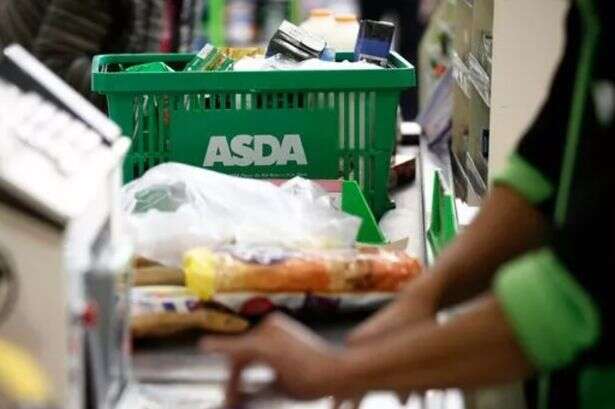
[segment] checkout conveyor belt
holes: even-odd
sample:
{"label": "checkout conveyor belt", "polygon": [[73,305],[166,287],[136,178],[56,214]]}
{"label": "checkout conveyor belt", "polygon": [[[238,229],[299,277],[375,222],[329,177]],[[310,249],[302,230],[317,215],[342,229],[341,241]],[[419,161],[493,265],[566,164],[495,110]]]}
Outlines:
{"label": "checkout conveyor belt", "polygon": [[[133,386],[134,390],[147,399],[148,403],[141,406],[149,408],[153,406],[166,409],[219,408],[223,398],[223,383],[227,376],[224,362],[214,357],[201,355],[194,345],[193,339],[171,345],[167,342],[146,344],[134,352],[134,369],[138,384]],[[417,166],[416,182],[398,190],[393,195],[397,207],[382,218],[381,223],[382,229],[389,240],[409,238],[407,250],[425,260],[426,250],[424,228],[421,166]],[[404,407],[414,409],[465,409],[462,393],[456,390],[449,391],[430,391],[423,396],[412,396],[405,406],[401,406],[396,396],[391,393],[375,393],[368,396],[362,404],[361,409],[383,409]],[[310,325],[314,330],[333,343],[342,343],[347,332],[366,317],[354,315],[343,316],[334,321],[326,322],[319,321]],[[332,403],[328,398],[319,401],[306,403],[291,402],[286,400],[271,401],[253,406],[271,409],[281,408],[306,409],[329,409]],[[254,382],[264,381],[270,374],[257,369],[247,376]],[[419,156],[419,149],[415,147],[402,147],[399,153]],[[125,404],[134,408],[135,401]]]}

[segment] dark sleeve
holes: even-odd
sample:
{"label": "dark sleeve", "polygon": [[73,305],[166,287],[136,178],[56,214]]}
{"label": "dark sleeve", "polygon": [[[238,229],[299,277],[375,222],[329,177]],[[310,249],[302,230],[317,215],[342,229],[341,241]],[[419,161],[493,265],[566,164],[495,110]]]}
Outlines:
{"label": "dark sleeve", "polygon": [[515,153],[511,156],[505,169],[493,178],[495,184],[506,184],[515,189],[529,201],[543,210],[547,215],[552,216],[556,192],[559,182],[563,154],[567,133],[569,116],[580,50],[580,17],[576,7],[571,5],[566,24],[566,47],[562,60],[554,77],[547,99],[533,123],[520,142]]}
{"label": "dark sleeve", "polygon": [[[604,8],[599,14],[602,30],[596,50],[588,96],[584,104],[584,117],[578,142],[571,191],[564,220],[554,225],[549,239],[544,248],[515,260],[500,270],[495,283],[495,291],[523,348],[536,367],[542,370],[559,369],[572,363],[589,364],[595,367],[604,367],[615,363],[615,287],[612,275],[615,270],[615,209],[612,198],[615,187],[615,177],[612,154],[615,150],[613,107],[607,100],[598,97],[597,86],[601,84],[613,90],[615,81],[610,49],[614,41],[611,13]],[[545,177],[554,172],[553,177],[558,178],[559,168],[550,169],[551,162],[546,156],[556,147],[534,142],[540,136],[532,130],[518,148],[531,158],[532,164],[541,164]],[[569,115],[559,118],[554,114],[566,112],[546,106],[544,112],[558,129],[557,120],[567,124]],[[571,90],[576,86],[574,81],[567,84],[561,83],[561,90],[551,90],[554,95],[568,95],[563,88]],[[546,132],[548,127],[546,122],[542,132]],[[603,6],[607,3],[594,3]]]}
{"label": "dark sleeve", "polygon": [[17,43],[26,48],[30,49],[34,40],[37,35],[47,7],[51,0],[0,0],[0,48],[3,48],[13,43]]}
{"label": "dark sleeve", "polygon": [[52,0],[45,17],[34,45],[34,52],[47,66],[83,95],[91,97],[90,84],[90,78],[91,60],[94,55],[102,52],[102,46],[107,38],[112,21],[111,9],[108,0]]}

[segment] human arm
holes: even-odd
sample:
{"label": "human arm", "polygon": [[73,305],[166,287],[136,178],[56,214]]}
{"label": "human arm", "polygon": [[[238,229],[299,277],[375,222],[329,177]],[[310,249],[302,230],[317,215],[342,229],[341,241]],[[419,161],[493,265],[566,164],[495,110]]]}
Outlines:
{"label": "human arm", "polygon": [[347,383],[339,387],[338,394],[351,396],[373,390],[411,390],[418,391],[453,387],[472,388],[500,383],[523,378],[532,372],[532,367],[519,346],[498,301],[492,294],[487,294],[475,300],[463,311],[440,325],[434,320],[426,321],[364,345],[350,348],[342,358],[342,367]]}
{"label": "human arm", "polygon": [[362,342],[371,337],[380,336],[385,332],[432,317],[438,309],[466,300],[488,289],[494,274],[501,264],[541,244],[546,234],[546,223],[542,215],[523,197],[514,190],[504,186],[496,186],[486,200],[478,216],[442,254],[433,268],[409,284],[402,292],[394,303],[357,328],[350,336],[349,340],[352,344]]}
{"label": "human arm", "polygon": [[[572,83],[575,73],[576,55],[573,42],[579,42],[573,35],[551,88],[549,96],[534,122],[520,142],[515,153],[511,155],[504,169],[497,173],[493,179],[494,186],[475,221],[444,251],[431,271],[426,272],[427,278],[411,283],[395,303],[358,328],[350,337],[350,342],[360,342],[383,331],[410,324],[425,317],[424,312],[434,313],[437,309],[451,305],[485,289],[501,263],[543,243],[547,234],[547,226],[551,225],[554,202],[565,141],[566,131],[564,118],[568,117],[568,105],[562,102],[572,99]],[[520,240],[509,240],[508,230],[512,228],[511,232],[518,236]],[[417,307],[414,299],[418,299],[421,305]],[[495,249],[499,254],[490,254]]]}
{"label": "human arm", "polygon": [[51,0],[33,46],[35,55],[52,70],[83,95],[90,96],[91,58],[102,51],[103,44],[107,37],[112,23],[111,4],[108,0]]}
{"label": "human arm", "polygon": [[[276,387],[284,393],[297,399],[313,399],[334,394],[339,400],[352,399],[374,390],[404,391],[454,387],[469,388],[481,387],[524,378],[537,370],[546,371],[562,367],[577,359],[584,351],[606,349],[614,331],[607,325],[612,319],[605,277],[600,288],[583,286],[561,263],[549,247],[543,247],[511,262],[500,268],[492,290],[475,299],[465,308],[442,323],[428,318],[415,325],[406,326],[342,350],[335,348],[299,324],[283,317],[275,316],[252,333],[237,339],[214,337],[204,341],[205,351],[227,354],[232,362],[232,380],[229,384],[229,397],[238,397],[241,371],[250,363],[264,363],[272,367],[276,375]],[[612,256],[603,258],[609,262],[605,266],[612,266]]]}
{"label": "human arm", "polygon": [[237,339],[215,337],[207,338],[203,345],[206,351],[227,354],[232,362],[233,373],[229,387],[231,402],[237,402],[240,373],[250,363],[264,363],[272,367],[276,375],[276,387],[282,392],[296,399],[314,399],[326,396],[353,397],[371,390],[421,390],[433,387],[464,386],[470,387],[515,379],[530,373],[531,368],[520,351],[495,299],[491,296],[485,296],[460,315],[443,324],[430,321],[416,327],[410,327],[395,335],[388,335],[371,344],[339,351],[296,323],[284,317],[275,316],[252,333]]}

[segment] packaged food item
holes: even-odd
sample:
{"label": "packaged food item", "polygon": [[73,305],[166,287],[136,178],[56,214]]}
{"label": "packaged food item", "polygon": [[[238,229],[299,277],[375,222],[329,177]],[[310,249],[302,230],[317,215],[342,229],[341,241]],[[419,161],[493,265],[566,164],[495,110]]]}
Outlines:
{"label": "packaged food item", "polygon": [[220,248],[214,251],[206,248],[193,249],[185,254],[183,266],[187,287],[202,299],[208,300],[218,293],[244,292],[248,291],[266,293],[303,292],[326,293],[395,292],[404,283],[418,275],[421,268],[419,262],[402,251],[396,251],[372,247],[348,249],[309,251],[297,251],[280,247],[242,246],[235,245]]}
{"label": "packaged food item", "polygon": [[280,26],[270,41],[268,47],[266,55],[269,57],[279,54],[296,61],[303,61],[312,58],[320,58],[326,48],[327,44],[325,40],[285,20]]}
{"label": "packaged food item", "polygon": [[338,52],[354,52],[357,40],[359,29],[359,24],[356,15],[352,14],[340,14],[335,16],[335,27],[328,39],[329,45]]}
{"label": "packaged food item", "polygon": [[234,62],[231,58],[229,58],[219,49],[210,44],[206,44],[193,59],[193,60],[188,63],[184,69],[184,71],[188,72],[197,71],[195,72],[210,71],[227,71],[232,70]]}
{"label": "packaged food item", "polygon": [[363,60],[386,67],[391,47],[395,31],[395,24],[383,21],[361,20],[359,32],[355,49],[355,58],[357,62]]}
{"label": "packaged food item", "polygon": [[259,32],[258,39],[258,43],[266,43],[273,35],[277,29],[281,21],[285,19],[289,11],[289,4],[287,0],[261,0],[258,9]]}
{"label": "packaged food item", "polygon": [[172,285],[184,286],[184,275],[182,270],[180,269],[154,264],[152,265],[146,265],[136,266],[134,270],[134,286]]}
{"label": "packaged food item", "polygon": [[405,155],[397,154],[392,161],[391,171],[389,181],[389,188],[397,188],[409,184],[415,179],[416,171],[416,157],[411,155]]}
{"label": "packaged food item", "polygon": [[[271,245],[284,245],[297,248],[350,247],[355,244],[362,219],[334,208],[328,198],[328,193],[311,181],[299,178],[292,179],[279,186],[266,181],[235,177],[217,172],[177,163],[165,163],[152,168],[140,178],[124,186],[122,193],[122,207],[127,215],[127,228],[135,239],[135,253],[166,266],[181,267],[184,253],[197,246],[215,247],[231,243],[255,243]],[[297,196],[293,187],[299,183],[313,194]]]}
{"label": "packaged food item", "polygon": [[136,255],[133,262],[133,265],[135,269],[142,267],[148,267],[152,266],[159,265],[157,262],[139,255]]}
{"label": "packaged food item", "polygon": [[243,47],[239,48],[229,47],[224,47],[219,50],[226,56],[234,61],[238,61],[243,58],[250,57],[263,57],[265,54],[265,49],[258,47]]}
{"label": "packaged food item", "polygon": [[267,58],[249,57],[243,58],[235,63],[234,67],[234,71],[261,71],[284,70],[325,70],[329,71],[336,70],[345,70],[380,69],[384,69],[379,65],[375,65],[364,61],[352,62],[347,60],[338,62],[328,61],[321,59],[310,59],[300,62],[294,61],[280,55]]}
{"label": "packaged food item", "polygon": [[329,38],[333,33],[335,26],[335,21],[333,16],[333,12],[329,9],[323,8],[315,8],[310,11],[308,19],[300,25],[300,28],[320,37],[328,42],[329,42]]}
{"label": "packaged food item", "polygon": [[330,47],[326,47],[323,51],[320,56],[320,60],[322,60],[326,62],[335,62],[336,57],[336,53],[334,49]]}
{"label": "packaged food item", "polygon": [[137,72],[141,73],[146,72],[174,72],[174,70],[166,64],[162,62],[153,62],[149,63],[141,64],[129,67],[125,69],[125,72]]}
{"label": "packaged food item", "polygon": [[171,336],[189,330],[200,330],[221,333],[236,333],[244,331],[248,328],[248,323],[236,315],[225,310],[211,306],[205,306],[197,296],[187,288],[182,286],[167,286],[134,287],[131,291],[131,331],[134,338],[142,338]]}
{"label": "packaged food item", "polygon": [[234,314],[210,308],[202,308],[186,313],[169,312],[155,313],[147,313],[134,316],[131,320],[131,331],[133,338],[137,339],[146,338],[155,338],[172,336],[191,330],[200,330],[211,332],[229,334],[236,334],[246,331],[249,327],[249,322]]}
{"label": "packaged food item", "polygon": [[186,287],[180,286],[165,285],[163,286],[155,286],[133,287],[131,291],[132,309],[132,315],[136,316],[149,313],[170,312],[184,313],[194,311],[201,306],[201,301],[195,294]]}

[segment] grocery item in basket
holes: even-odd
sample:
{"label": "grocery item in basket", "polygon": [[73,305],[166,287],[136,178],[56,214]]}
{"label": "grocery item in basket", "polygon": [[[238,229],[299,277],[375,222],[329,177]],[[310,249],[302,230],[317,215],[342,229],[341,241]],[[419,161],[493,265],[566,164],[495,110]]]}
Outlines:
{"label": "grocery item in basket", "polygon": [[395,26],[393,23],[381,21],[363,20],[361,22],[355,50],[355,58],[357,62],[363,60],[386,67],[391,47],[395,31]]}
{"label": "grocery item in basket", "polygon": [[266,55],[269,57],[279,54],[296,61],[303,61],[312,58],[320,58],[325,50],[327,45],[325,40],[285,20],[280,26],[270,41]]}
{"label": "grocery item in basket", "polygon": [[137,73],[152,72],[174,72],[174,70],[166,64],[162,62],[153,62],[131,66],[125,69],[125,72],[133,72]]}
{"label": "grocery item in basket", "polygon": [[248,57],[263,57],[265,54],[265,49],[258,47],[237,47],[239,48],[231,47],[224,47],[219,50],[229,58],[235,61],[238,61],[243,58]]}
{"label": "grocery item in basket", "polygon": [[[117,65],[138,62],[143,56],[108,55],[94,59],[92,78],[93,90],[107,99],[109,115],[130,135],[133,143],[122,168],[125,182],[141,177],[152,165],[168,161],[176,161],[217,170],[221,172],[257,178],[287,178],[299,174],[307,178],[356,180],[361,186],[366,200],[377,219],[393,207],[388,194],[388,170],[394,139],[380,136],[394,134],[399,93],[415,83],[414,68],[393,52],[389,60],[392,67],[374,72],[348,74],[342,70],[309,74],[310,82],[300,75],[276,72],[249,75],[212,72],[183,76],[182,81],[177,81],[177,75],[143,75],[136,84],[127,80],[135,74],[112,72]],[[273,136],[281,143],[274,156],[266,143],[278,148],[270,137],[258,137],[264,134]],[[226,91],[215,84],[237,78]],[[273,165],[254,166],[261,157]],[[172,61],[183,57],[167,56],[162,61]],[[282,152],[293,152],[292,157],[283,157]],[[296,134],[303,144],[298,146]],[[159,58],[152,54],[146,58]],[[128,106],[126,100],[135,102]]]}
{"label": "grocery item in basket", "polygon": [[301,24],[300,27],[301,28],[328,41],[328,40],[335,28],[335,21],[333,17],[333,11],[325,8],[316,8],[310,10],[308,19]]}
{"label": "grocery item in basket", "polygon": [[335,27],[331,34],[328,38],[330,46],[334,48],[338,52],[354,52],[359,30],[359,24],[356,15],[352,14],[339,14],[335,16]]}
{"label": "grocery item in basket", "polygon": [[268,58],[254,57],[245,57],[235,63],[234,67],[234,71],[262,71],[285,70],[321,70],[325,71],[342,70],[351,70],[382,69],[382,67],[365,61],[352,62],[348,61],[335,62],[331,61],[325,61],[321,59],[311,59],[299,62],[289,59],[281,55],[277,55]]}
{"label": "grocery item in basket", "polygon": [[267,293],[292,292],[342,293],[363,292],[395,292],[404,283],[418,275],[421,268],[419,262],[402,251],[394,251],[373,247],[340,250],[302,251],[291,250],[281,247],[245,246],[234,245],[212,250],[205,248],[198,248],[187,252],[184,257],[184,269],[187,287],[201,298],[206,300],[218,293],[244,292],[249,291]]}
{"label": "grocery item in basket", "polygon": [[232,70],[234,60],[228,57],[219,49],[210,44],[206,44],[192,60],[188,63],[184,69],[184,71],[188,72],[197,71],[195,72],[212,71],[227,71]]}

